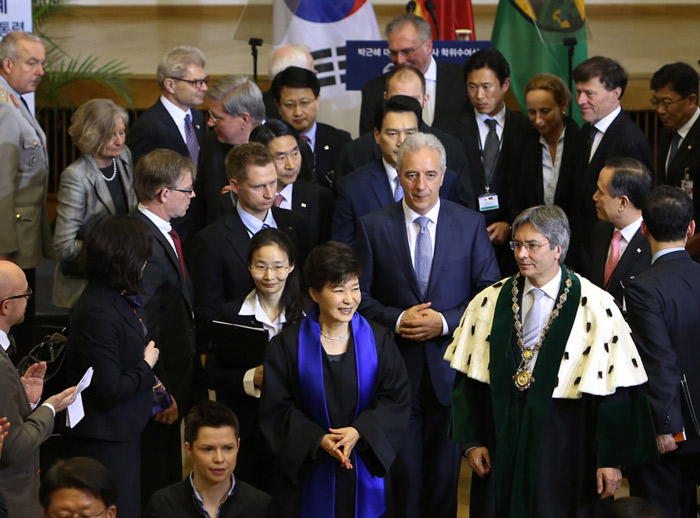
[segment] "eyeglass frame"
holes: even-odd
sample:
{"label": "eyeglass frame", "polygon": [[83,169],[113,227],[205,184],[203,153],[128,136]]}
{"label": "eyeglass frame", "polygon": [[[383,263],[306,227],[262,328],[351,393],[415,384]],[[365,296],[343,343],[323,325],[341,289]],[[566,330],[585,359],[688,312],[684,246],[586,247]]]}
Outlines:
{"label": "eyeglass frame", "polygon": [[689,96],[685,96],[673,101],[668,101],[664,100],[660,101],[653,97],[649,101],[652,106],[657,110],[660,105],[663,109],[667,110],[670,106],[687,98]]}
{"label": "eyeglass frame", "polygon": [[518,241],[513,240],[509,241],[510,250],[516,251],[516,248],[519,249],[525,248],[529,254],[535,253],[539,251],[542,247],[547,245],[550,242],[544,243],[533,242],[525,243]]}
{"label": "eyeglass frame", "polygon": [[270,271],[273,273],[281,273],[289,269],[292,265],[289,264],[285,266],[279,265],[266,266],[249,264],[248,267],[251,271],[251,272],[264,274]]}
{"label": "eyeglass frame", "polygon": [[178,188],[174,187],[165,187],[165,189],[168,189],[172,191],[175,191],[187,194],[187,195],[191,195],[194,191],[194,187],[187,189]]}
{"label": "eyeglass frame", "polygon": [[208,113],[211,120],[213,120],[213,121],[215,125],[225,120],[225,118],[216,116],[211,110],[207,110]]}
{"label": "eyeglass frame", "polygon": [[[97,518],[104,514],[109,508],[107,507],[106,506],[104,510],[99,513],[91,515],[82,515],[79,513],[68,512],[70,514],[65,516],[70,516],[70,518],[75,518],[73,517],[82,518]],[[48,518],[58,518],[59,515],[54,514],[50,514]]]}
{"label": "eyeglass frame", "polygon": [[406,58],[412,55],[427,42],[431,38],[427,38],[422,41],[419,45],[413,48],[404,49],[396,50],[389,49],[389,56],[397,56],[400,54]]}
{"label": "eyeglass frame", "polygon": [[9,300],[24,298],[28,301],[33,295],[33,290],[29,286],[24,294],[11,296],[4,299],[0,300],[0,305]]}
{"label": "eyeglass frame", "polygon": [[181,78],[173,77],[169,77],[169,79],[186,82],[198,89],[201,89],[204,85],[208,85],[209,79],[210,81],[210,76],[206,76],[205,78],[192,80]]}

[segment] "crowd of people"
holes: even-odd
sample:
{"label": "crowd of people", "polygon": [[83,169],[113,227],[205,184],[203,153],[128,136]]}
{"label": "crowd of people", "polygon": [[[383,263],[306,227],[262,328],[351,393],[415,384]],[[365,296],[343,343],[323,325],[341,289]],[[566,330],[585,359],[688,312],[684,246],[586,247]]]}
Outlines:
{"label": "crowd of people", "polygon": [[[41,81],[45,56],[40,38],[17,30],[0,40],[0,139],[4,151],[0,171],[0,371],[0,517],[124,516],[129,517],[456,517],[459,474],[463,456],[473,470],[470,517],[543,518],[613,516],[696,518],[700,473],[700,432],[692,403],[700,408],[700,356],[692,339],[700,321],[700,239],[695,234],[694,180],[700,173],[698,73],[685,62],[665,65],[653,75],[651,103],[662,121],[656,165],[647,137],[620,107],[628,75],[615,59],[595,55],[574,68],[575,95],[584,125],[568,117],[573,94],[558,76],[537,74],[525,86],[526,114],[505,107],[511,67],[496,47],[477,51],[461,66],[434,60],[430,24],[408,13],[394,18],[385,29],[394,68],[363,86],[359,138],[317,120],[321,86],[307,47],[288,44],[271,54],[270,89],[264,93],[245,76],[230,76],[210,86],[202,51],[185,45],[168,51],[156,70],[161,97],[131,124],[125,110],[108,99],[91,99],[75,110],[69,132],[81,156],[61,173],[54,238],[46,216],[47,139],[22,99]],[[40,361],[19,374],[13,365],[26,351],[33,318],[34,271],[43,256],[56,258],[53,303],[71,310],[63,372],[69,389],[42,398],[46,364]],[[41,478],[38,447],[51,433],[56,415],[78,399],[86,416],[63,431],[64,456]],[[611,503],[625,475],[634,498]],[[88,368],[94,369],[90,386],[79,396],[75,388]],[[183,481],[183,450],[193,468]]]}

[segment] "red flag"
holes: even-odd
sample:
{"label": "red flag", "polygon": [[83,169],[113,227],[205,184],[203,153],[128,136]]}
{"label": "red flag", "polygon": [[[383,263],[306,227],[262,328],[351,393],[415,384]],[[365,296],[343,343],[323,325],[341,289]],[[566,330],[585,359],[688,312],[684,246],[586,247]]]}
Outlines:
{"label": "red flag", "polygon": [[458,29],[468,29],[472,31],[469,39],[473,41],[476,39],[472,5],[471,0],[433,0],[435,15],[439,30],[439,36],[432,18],[425,4],[431,0],[416,0],[416,5],[415,14],[422,17],[428,21],[433,29],[433,38],[444,40],[457,40],[455,31]]}

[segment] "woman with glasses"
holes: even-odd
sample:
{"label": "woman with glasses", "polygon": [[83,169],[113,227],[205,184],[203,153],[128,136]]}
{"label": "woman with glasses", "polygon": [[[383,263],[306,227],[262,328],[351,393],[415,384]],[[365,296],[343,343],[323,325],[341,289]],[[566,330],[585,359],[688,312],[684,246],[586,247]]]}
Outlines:
{"label": "woman with glasses", "polygon": [[75,145],[81,152],[81,156],[61,173],[57,198],[58,202],[54,244],[54,249],[58,263],[54,274],[53,304],[60,307],[73,307],[87,283],[83,272],[78,265],[78,258],[87,228],[106,215],[126,214],[136,207],[137,199],[133,184],[133,173],[131,153],[125,145],[126,129],[129,120],[127,112],[109,99],[92,99],[79,107],[73,115],[69,132]]}
{"label": "woman with glasses", "polygon": [[67,379],[77,385],[89,368],[94,369],[90,385],[81,393],[85,416],[64,431],[66,455],[91,457],[101,462],[114,477],[117,487],[117,506],[122,517],[139,517],[141,509],[141,458],[140,434],[153,413],[157,379],[152,370],[159,358],[159,351],[149,339],[140,298],[142,273],[152,251],[152,234],[144,222],[128,216],[110,216],[99,221],[89,230],[82,251],[81,263],[88,279],[88,284],[76,304],[72,315],[65,362]]}
{"label": "woman with glasses", "polygon": [[[293,246],[289,238],[276,228],[266,228],[254,235],[248,249],[247,262],[255,288],[243,298],[225,304],[220,315],[216,320],[265,330],[264,340],[268,341],[281,332],[285,326],[298,320],[303,314],[303,302],[298,285]],[[207,355],[205,374],[208,387],[216,392],[218,401],[222,401],[235,411],[241,423],[240,436],[245,447],[240,450],[237,461],[236,476],[260,489],[270,491],[272,458],[270,451],[260,433],[258,425],[258,412],[263,376],[263,365],[258,365],[247,370],[231,363],[227,349],[233,347],[241,348],[254,346],[246,343],[214,343]]]}
{"label": "woman with glasses", "polygon": [[392,516],[390,483],[386,478],[407,429],[410,410],[410,386],[403,361],[394,342],[392,332],[361,317],[356,311],[361,300],[359,281],[361,266],[348,245],[332,241],[315,248],[308,257],[304,271],[310,294],[317,307],[302,321],[286,328],[272,342],[266,356],[260,416],[261,428],[275,456],[273,506],[275,517],[364,517]]}

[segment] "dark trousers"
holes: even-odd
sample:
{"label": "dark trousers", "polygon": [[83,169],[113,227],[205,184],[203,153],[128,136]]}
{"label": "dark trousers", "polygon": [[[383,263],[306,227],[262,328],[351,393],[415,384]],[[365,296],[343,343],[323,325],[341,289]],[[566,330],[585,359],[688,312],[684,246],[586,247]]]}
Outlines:
{"label": "dark trousers", "polygon": [[391,469],[395,512],[397,517],[414,518],[455,518],[457,510],[457,492],[460,464],[460,445],[451,441],[448,437],[448,430],[451,419],[451,407],[446,407],[438,403],[426,365],[418,393],[412,397],[409,426],[400,450]]}
{"label": "dark trousers", "polygon": [[141,435],[141,465],[142,491],[142,501],[145,506],[151,495],[158,490],[167,486],[177,483],[183,479],[180,431],[180,419],[172,424],[157,423],[150,419]]}

